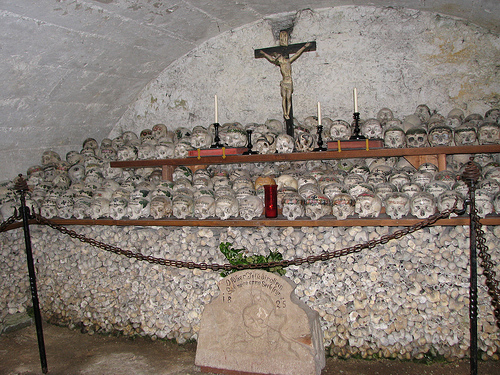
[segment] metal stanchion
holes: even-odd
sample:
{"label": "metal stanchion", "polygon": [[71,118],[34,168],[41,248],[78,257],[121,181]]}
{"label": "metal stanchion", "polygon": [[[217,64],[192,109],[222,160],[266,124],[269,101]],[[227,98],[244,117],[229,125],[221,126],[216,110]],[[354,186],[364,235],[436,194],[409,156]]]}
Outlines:
{"label": "metal stanchion", "polygon": [[41,316],[37,291],[36,277],[31,244],[31,240],[29,228],[29,210],[26,206],[25,195],[28,190],[27,182],[20,175],[18,180],[16,183],[16,190],[20,193],[21,207],[21,215],[22,215],[26,249],[27,261],[30,283],[36,329],[37,333],[38,343],[40,358],[42,371],[45,375],[48,371],[43,334],[42,321]]}

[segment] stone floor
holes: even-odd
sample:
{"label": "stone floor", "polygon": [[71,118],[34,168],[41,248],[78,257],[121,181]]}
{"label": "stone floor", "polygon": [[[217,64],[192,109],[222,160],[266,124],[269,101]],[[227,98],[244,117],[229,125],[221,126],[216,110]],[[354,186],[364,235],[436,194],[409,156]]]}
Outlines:
{"label": "stone floor", "polygon": [[[180,346],[170,342],[157,341],[141,338],[133,339],[122,337],[83,334],[77,331],[44,323],[43,329],[48,369],[48,374],[61,375],[77,375],[81,374],[98,375],[189,375],[200,374],[200,370],[194,363],[196,344],[189,344]],[[440,363],[426,364],[385,360],[340,360],[328,357],[326,366],[321,375],[455,375],[470,374],[469,362]],[[27,375],[42,374],[35,327],[33,325],[0,335],[0,375]],[[500,362],[480,362],[478,369],[479,375],[500,375]]]}

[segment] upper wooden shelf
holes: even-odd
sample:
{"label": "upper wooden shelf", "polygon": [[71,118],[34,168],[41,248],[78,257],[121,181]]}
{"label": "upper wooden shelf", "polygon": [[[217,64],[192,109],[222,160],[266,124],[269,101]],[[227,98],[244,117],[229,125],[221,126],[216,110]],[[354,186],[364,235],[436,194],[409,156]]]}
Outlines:
{"label": "upper wooden shelf", "polygon": [[333,150],[317,152],[298,152],[287,154],[279,154],[281,153],[258,155],[228,155],[224,158],[221,156],[208,156],[199,158],[195,157],[172,159],[153,159],[149,160],[115,161],[111,162],[111,167],[124,168],[159,167],[166,166],[223,164],[246,163],[269,162],[296,161],[319,160],[355,158],[366,158],[381,157],[439,155],[490,153],[500,153],[500,145],[479,145],[475,146],[460,146],[438,147],[412,148],[389,148],[365,150],[366,149],[352,150]]}

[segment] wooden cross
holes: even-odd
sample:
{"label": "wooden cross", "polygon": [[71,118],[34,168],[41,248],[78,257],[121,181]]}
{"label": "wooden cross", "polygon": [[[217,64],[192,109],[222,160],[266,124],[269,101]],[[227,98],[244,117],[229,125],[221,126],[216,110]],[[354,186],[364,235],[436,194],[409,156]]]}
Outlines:
{"label": "wooden cross", "polygon": [[[282,80],[280,84],[282,100],[283,114],[286,124],[286,133],[293,137],[294,133],[292,98],[293,86],[291,65],[303,52],[316,51],[316,42],[299,43],[290,45],[288,43],[289,32],[283,29],[280,33],[280,45],[278,46],[255,50],[255,58],[265,58],[272,63],[280,67],[280,71],[282,75]],[[294,54],[291,58],[290,54]]]}

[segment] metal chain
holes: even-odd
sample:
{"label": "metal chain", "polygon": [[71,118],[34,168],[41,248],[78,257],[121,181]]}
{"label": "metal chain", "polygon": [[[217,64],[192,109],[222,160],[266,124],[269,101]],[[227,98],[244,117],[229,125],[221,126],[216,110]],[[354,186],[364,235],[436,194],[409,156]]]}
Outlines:
{"label": "metal chain", "polygon": [[15,223],[16,221],[20,220],[20,215],[18,215],[14,214],[5,221],[0,224],[0,232],[8,231],[7,230],[7,228],[11,225]]}
{"label": "metal chain", "polygon": [[398,239],[409,234],[431,225],[437,221],[450,215],[455,209],[455,207],[444,211],[436,213],[428,218],[412,226],[397,231],[390,235],[385,235],[365,243],[346,248],[311,256],[304,258],[300,257],[289,260],[285,260],[256,264],[241,264],[237,265],[225,264],[217,264],[197,263],[159,258],[145,255],[139,252],[135,253],[129,250],[125,250],[87,237],[45,218],[38,214],[35,214],[35,218],[39,224],[46,225],[60,232],[80,241],[109,252],[147,262],[160,265],[171,267],[219,271],[224,269],[225,271],[236,270],[281,267],[287,267],[293,265],[301,265],[305,263],[312,263],[340,257],[359,252],[365,249],[374,247],[388,242],[393,239]]}
{"label": "metal chain", "polygon": [[494,265],[491,260],[491,256],[488,252],[489,248],[486,244],[485,235],[477,211],[474,205],[472,212],[472,219],[475,223],[476,233],[476,247],[478,250],[478,255],[481,261],[480,265],[483,269],[483,274],[486,279],[486,285],[488,289],[488,293],[492,299],[491,302],[496,320],[497,327],[500,328],[500,302],[499,298],[500,294],[499,283],[496,277],[496,273],[494,270]]}

